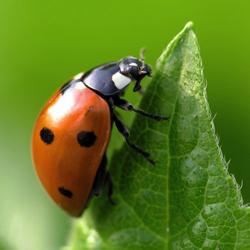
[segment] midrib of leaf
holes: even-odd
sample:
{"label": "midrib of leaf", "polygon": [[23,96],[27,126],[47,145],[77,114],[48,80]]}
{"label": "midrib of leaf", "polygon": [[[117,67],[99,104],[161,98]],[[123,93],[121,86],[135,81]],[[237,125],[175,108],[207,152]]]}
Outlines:
{"label": "midrib of leaf", "polygon": [[[169,191],[170,193],[169,182],[170,173],[171,159],[172,157],[170,151],[170,144],[171,146],[170,138],[170,134],[172,130],[172,125],[174,117],[176,110],[176,104],[178,100],[179,90],[177,87],[176,97],[173,106],[173,110],[169,119],[169,129],[167,137],[167,149],[169,157],[168,156],[167,171],[166,176],[167,184],[167,188],[166,193],[167,197],[166,212],[167,221],[166,240],[166,250],[167,250],[169,249],[170,237],[169,231],[170,233],[169,218],[170,213],[169,206]],[[164,72],[164,66],[169,59],[171,55],[171,51],[175,48],[176,42],[177,41],[183,36],[183,32],[188,32],[190,27],[192,27],[192,23],[188,23],[185,27],[183,31],[176,36],[175,39],[170,42],[165,51],[165,54],[164,51],[159,59],[158,58],[158,63],[157,68],[161,77],[157,80],[155,81],[162,81],[163,76],[160,72]],[[180,68],[181,68],[178,80],[176,81],[178,86],[180,81],[181,81],[182,77],[183,62],[185,61],[185,57],[184,56],[182,61],[181,59],[181,64]]]}

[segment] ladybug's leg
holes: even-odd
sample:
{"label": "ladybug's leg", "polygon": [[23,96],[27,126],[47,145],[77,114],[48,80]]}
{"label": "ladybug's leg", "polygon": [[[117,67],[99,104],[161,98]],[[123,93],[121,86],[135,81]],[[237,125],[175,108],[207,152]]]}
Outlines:
{"label": "ladybug's leg", "polygon": [[139,109],[135,108],[132,104],[128,102],[124,99],[122,99],[118,96],[114,96],[116,97],[113,97],[113,101],[114,105],[124,110],[128,111],[132,111],[144,116],[149,117],[147,118],[153,119],[157,121],[166,120],[168,120],[168,117],[163,116],[159,115],[151,114]]}
{"label": "ladybug's leg", "polygon": [[108,197],[111,204],[115,205],[116,203],[112,196],[113,196],[113,183],[110,172],[108,170],[106,173],[105,183],[103,184],[107,185],[108,189]]}
{"label": "ladybug's leg", "polygon": [[98,169],[95,179],[93,187],[92,192],[95,196],[99,196],[101,193],[105,185],[107,185],[108,189],[108,195],[109,201],[113,204],[115,204],[115,202],[112,198],[113,192],[113,184],[111,176],[109,171],[106,170],[107,163],[107,159],[106,154],[105,154]]}
{"label": "ladybug's leg", "polygon": [[116,126],[118,130],[124,137],[128,145],[132,148],[138,153],[142,155],[147,161],[154,165],[156,163],[150,158],[150,154],[142,149],[138,146],[135,144],[130,142],[129,137],[129,132],[128,130],[122,122],[113,111],[113,121],[114,121]]}
{"label": "ladybug's leg", "polygon": [[106,174],[107,158],[105,153],[104,155],[101,162],[96,175],[93,186],[92,190],[92,194],[96,195],[94,196],[98,196],[100,195],[105,182]]}

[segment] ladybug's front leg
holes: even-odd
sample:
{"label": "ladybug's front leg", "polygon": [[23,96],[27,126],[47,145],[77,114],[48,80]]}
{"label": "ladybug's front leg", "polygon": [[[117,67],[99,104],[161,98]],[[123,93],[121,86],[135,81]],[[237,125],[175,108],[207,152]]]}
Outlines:
{"label": "ladybug's front leg", "polygon": [[130,143],[129,136],[129,132],[128,130],[122,122],[117,116],[114,112],[113,110],[112,116],[113,120],[118,130],[124,137],[128,145],[132,148],[138,153],[142,155],[147,161],[154,165],[155,164],[154,160],[151,159],[149,153],[145,151],[137,145],[131,142]]}
{"label": "ladybug's front leg", "polygon": [[112,97],[114,105],[124,110],[128,111],[132,111],[149,118],[157,121],[168,120],[168,117],[163,116],[159,115],[152,114],[136,108],[130,103],[124,99],[122,99],[118,96],[114,96],[113,99]]}

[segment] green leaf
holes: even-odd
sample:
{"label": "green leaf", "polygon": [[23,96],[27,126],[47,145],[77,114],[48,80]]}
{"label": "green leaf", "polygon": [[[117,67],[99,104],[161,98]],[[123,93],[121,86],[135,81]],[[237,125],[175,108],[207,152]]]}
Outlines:
{"label": "green leaf", "polygon": [[117,202],[116,206],[110,205],[106,196],[94,199],[82,218],[77,222],[68,249],[75,250],[91,249],[106,250],[127,250],[198,249],[250,249],[250,215],[249,208],[243,206],[239,188],[234,179],[227,171],[227,164],[224,159],[215,134],[206,96],[206,82],[203,75],[203,69],[197,39],[190,22],[173,40],[157,61],[156,70],[153,78],[142,100],[140,107],[152,113],[168,115],[170,121],[156,122],[137,115],[131,129],[131,137],[136,143],[150,152],[157,163],[154,167],[147,163],[142,157],[131,150],[126,144],[112,156],[111,171],[115,185],[115,198]]}

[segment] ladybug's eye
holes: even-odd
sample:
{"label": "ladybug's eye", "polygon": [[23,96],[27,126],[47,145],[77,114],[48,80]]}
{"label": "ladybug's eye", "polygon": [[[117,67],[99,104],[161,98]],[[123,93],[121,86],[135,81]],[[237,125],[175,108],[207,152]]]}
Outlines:
{"label": "ladybug's eye", "polygon": [[129,66],[133,66],[137,67],[139,66],[135,63],[130,63]]}
{"label": "ladybug's eye", "polygon": [[131,78],[132,79],[136,80],[139,76],[140,70],[141,65],[142,67],[142,63],[135,58],[126,58],[122,60],[119,66],[120,68],[120,72],[125,75]]}
{"label": "ladybug's eye", "polygon": [[138,74],[139,68],[137,64],[133,63],[129,64],[128,68],[128,72],[132,75],[134,76]]}

